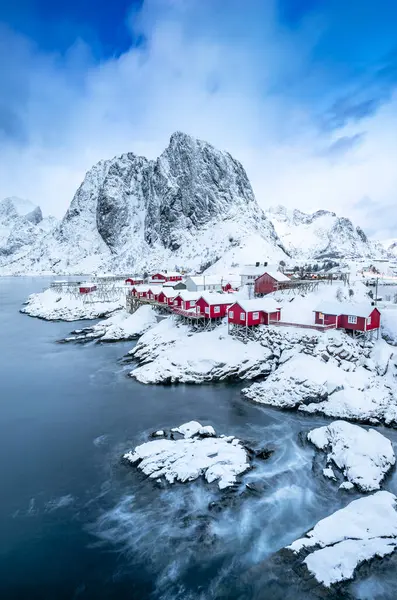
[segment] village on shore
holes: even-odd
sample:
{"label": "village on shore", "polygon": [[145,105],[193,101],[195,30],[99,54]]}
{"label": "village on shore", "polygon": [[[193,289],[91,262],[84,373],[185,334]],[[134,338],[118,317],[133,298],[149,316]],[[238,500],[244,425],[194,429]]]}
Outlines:
{"label": "village on shore", "polygon": [[[239,272],[229,275],[208,274],[186,275],[177,271],[161,270],[139,276],[97,276],[86,282],[69,279],[53,281],[43,292],[31,295],[20,312],[50,320],[78,321],[85,319],[100,319],[98,323],[74,330],[63,342],[108,342],[135,340],[134,346],[124,358],[130,377],[143,384],[165,384],[240,381],[245,384],[240,391],[243,398],[258,405],[331,418],[327,425],[307,431],[304,439],[324,455],[321,476],[336,488],[334,492],[347,495],[346,506],[320,521],[307,534],[280,551],[281,564],[295,564],[294,570],[307,578],[307,570],[316,583],[328,588],[352,579],[362,563],[389,555],[397,549],[397,497],[382,488],[396,461],[391,441],[381,432],[363,427],[382,425],[397,428],[397,364],[394,348],[397,343],[397,301],[391,294],[383,298],[378,293],[379,281],[393,289],[395,275],[382,275],[373,265],[361,270],[332,265],[328,270],[289,271],[282,265],[257,264],[240,267]],[[217,435],[212,425],[191,421],[168,430],[160,428],[154,430],[148,441],[125,453],[122,460],[158,482],[189,482],[201,477],[224,493],[238,487],[255,460],[268,460],[271,454],[266,448],[255,450],[239,439],[225,434]]]}

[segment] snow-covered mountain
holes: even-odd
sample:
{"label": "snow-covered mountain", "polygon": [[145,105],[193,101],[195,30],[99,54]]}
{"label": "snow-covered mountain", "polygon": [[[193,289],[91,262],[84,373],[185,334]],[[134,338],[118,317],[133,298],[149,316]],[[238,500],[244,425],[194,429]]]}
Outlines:
{"label": "snow-covered mountain", "polygon": [[54,217],[49,217],[43,218],[41,209],[28,200],[23,199],[16,197],[8,197],[0,202],[0,266],[15,260],[28,252],[34,244],[53,228],[56,224]]}
{"label": "snow-covered mountain", "polygon": [[255,260],[274,262],[287,257],[272,225],[258,205],[243,166],[226,152],[219,151],[207,143],[178,132],[172,135],[168,146],[158,159],[153,161],[128,153],[99,163],[90,169],[75,195],[64,217],[57,227],[45,237],[37,241],[26,256],[3,269],[15,272],[91,273],[97,271],[131,272],[160,268],[202,269],[221,259],[222,268],[237,262],[245,262]]}
{"label": "snow-covered mountain", "polygon": [[349,218],[339,217],[334,213],[323,209],[311,214],[307,214],[298,210],[292,210],[282,206],[270,207],[266,212],[267,217],[273,224],[276,231],[284,246],[291,255],[298,258],[313,259],[324,259],[345,258],[349,259],[368,258],[378,258],[387,254],[380,244],[370,241],[360,227],[355,227]]}

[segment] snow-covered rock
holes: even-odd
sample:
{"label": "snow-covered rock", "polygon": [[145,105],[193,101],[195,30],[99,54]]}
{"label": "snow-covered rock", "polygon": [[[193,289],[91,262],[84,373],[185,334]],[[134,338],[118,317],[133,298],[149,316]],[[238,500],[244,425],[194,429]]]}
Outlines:
{"label": "snow-covered rock", "polygon": [[95,271],[129,272],[180,267],[191,269],[203,269],[226,255],[231,262],[245,262],[248,254],[263,257],[274,262],[287,257],[272,225],[258,205],[246,174],[241,164],[227,153],[218,150],[209,144],[182,133],[178,132],[172,135],[168,146],[158,159],[153,161],[128,153],[99,163],[90,170],[76,193],[64,217],[55,230],[34,246],[28,256],[10,266],[10,272],[91,273]]}
{"label": "snow-covered rock", "polygon": [[135,378],[142,383],[165,383],[169,382],[198,383],[224,380],[229,378],[250,379],[269,373],[272,367],[272,352],[267,348],[253,341],[244,344],[227,334],[227,324],[222,324],[213,330],[193,333],[189,327],[175,322],[173,318],[169,318],[162,321],[142,336],[130,355],[141,364],[131,372],[131,376]]}
{"label": "snow-covered rock", "polygon": [[53,289],[49,288],[43,292],[30,295],[25,305],[21,308],[21,312],[33,317],[37,317],[47,320],[57,320],[70,321],[101,318],[109,315],[124,305],[125,301],[125,297],[121,294],[119,300],[110,302],[104,301],[97,297],[95,293],[90,294],[89,302],[84,296],[75,296],[64,293],[58,293]]}
{"label": "snow-covered rock", "polygon": [[[235,484],[238,476],[247,471],[250,467],[247,454],[240,441],[232,436],[215,437],[215,432],[211,426],[203,426],[197,422],[193,421],[170,430],[185,436],[181,439],[162,439],[150,441],[138,446],[132,451],[126,453],[123,458],[133,464],[137,464],[138,468],[152,479],[159,479],[163,477],[171,484],[177,481],[183,482],[192,481],[203,475],[208,483],[216,481],[221,490],[231,486]],[[214,434],[208,436],[209,432]]]}
{"label": "snow-covered rock", "polygon": [[35,205],[30,201],[15,197],[8,197],[0,202],[0,266],[14,261],[28,252],[33,245],[40,239],[41,239],[56,225],[56,220],[52,217],[43,218],[40,207]]}
{"label": "snow-covered rock", "polygon": [[152,306],[144,305],[131,314],[124,309],[120,309],[106,319],[101,321],[94,326],[75,331],[63,341],[68,342],[78,342],[89,341],[95,339],[104,342],[109,342],[136,339],[152,327],[157,324],[156,313]]}
{"label": "snow-covered rock", "polygon": [[[384,477],[395,463],[395,456],[391,442],[384,436],[373,429],[366,430],[359,426],[342,421],[335,421],[329,425],[311,430],[307,436],[308,440],[321,450],[327,453],[327,464],[332,463],[342,471],[348,482],[354,484],[362,491],[368,492],[378,490]],[[323,474],[330,478],[329,473]],[[333,476],[332,466],[330,468]]]}
{"label": "snow-covered rock", "polygon": [[360,565],[376,557],[381,558],[394,552],[397,546],[397,527],[396,496],[386,491],[379,491],[372,495],[354,501],[342,509],[318,522],[312,530],[308,532],[304,538],[298,539],[287,548],[299,556],[307,554],[303,561],[307,568],[321,584],[328,587],[333,584],[353,578],[356,570]]}
{"label": "snow-covered rock", "polygon": [[366,258],[379,258],[387,254],[380,245],[370,241],[360,227],[355,227],[349,219],[341,217],[330,211],[320,210],[312,214],[307,214],[297,210],[292,210],[282,206],[270,207],[266,214],[273,224],[279,237],[291,256],[308,259],[326,259],[343,258],[347,259]]}
{"label": "snow-covered rock", "polygon": [[[389,425],[397,426],[397,403],[396,382],[393,373],[389,372],[382,376],[378,374],[375,360],[372,366],[373,370],[369,370],[368,363],[364,366],[355,363],[356,358],[353,354],[348,370],[344,361],[335,359],[334,354],[343,352],[343,345],[339,346],[328,344],[325,336],[317,346],[313,345],[307,350],[296,347],[294,356],[281,365],[264,381],[255,383],[241,391],[243,395],[253,401],[281,408],[294,408],[307,413],[320,413],[328,416],[359,421],[365,423],[376,423],[383,422]],[[364,363],[366,362],[365,353],[370,356],[371,348],[361,348]],[[357,346],[357,352],[361,347]]]}

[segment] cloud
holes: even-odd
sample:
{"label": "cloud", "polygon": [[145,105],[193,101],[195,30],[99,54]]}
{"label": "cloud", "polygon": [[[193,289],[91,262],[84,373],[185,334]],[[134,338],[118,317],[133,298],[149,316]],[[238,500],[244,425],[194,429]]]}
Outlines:
{"label": "cloud", "polygon": [[[352,89],[338,89],[339,106],[334,93],[321,95],[321,101],[316,100],[315,81],[322,88],[332,89],[332,77],[324,74],[311,59],[322,32],[315,20],[300,18],[300,26],[292,30],[283,26],[277,18],[276,2],[252,1],[242,15],[240,1],[230,0],[227,11],[219,0],[210,3],[176,0],[152,0],[144,3],[142,11],[131,14],[129,25],[134,39],[145,40],[120,55],[96,63],[84,40],[77,40],[66,54],[42,53],[29,41],[9,30],[0,47],[0,58],[8,56],[11,68],[0,67],[0,83],[5,101],[0,106],[0,196],[19,195],[40,203],[45,212],[62,215],[88,168],[99,160],[129,151],[155,158],[164,148],[172,131],[183,130],[230,152],[245,165],[259,201],[264,207],[279,203],[305,210],[325,208],[356,218],[364,228],[369,224],[370,214],[359,204],[362,197],[371,197],[381,210],[394,201],[397,187],[396,172],[397,143],[391,133],[397,129],[397,102],[390,83],[387,96],[371,110],[364,103],[370,99],[351,96]],[[339,114],[332,127],[324,128],[320,122]]]}

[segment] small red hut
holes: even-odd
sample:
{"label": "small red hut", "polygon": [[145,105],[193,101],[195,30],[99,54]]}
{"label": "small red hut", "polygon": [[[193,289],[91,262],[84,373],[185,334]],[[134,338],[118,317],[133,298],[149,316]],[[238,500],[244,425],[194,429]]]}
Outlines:
{"label": "small red hut", "polygon": [[97,288],[96,284],[92,283],[83,283],[85,284],[81,284],[79,288],[79,293],[82,294],[86,294],[91,293],[97,290]]}
{"label": "small red hut", "polygon": [[282,273],[278,271],[267,271],[255,279],[254,290],[256,296],[260,296],[265,295],[286,287],[291,280],[287,276]]}
{"label": "small red hut", "polygon": [[222,318],[226,315],[228,308],[234,303],[232,295],[213,293],[209,293],[207,294],[201,294],[196,303],[196,312],[210,319]]}
{"label": "small red hut", "polygon": [[180,273],[172,271],[166,271],[162,272],[159,272],[155,273],[151,276],[151,280],[154,281],[161,282],[178,281],[182,280],[182,276]]}
{"label": "small red hut", "polygon": [[266,299],[258,298],[259,299],[244,300],[240,300],[234,303],[228,310],[228,324],[241,325],[249,327],[263,324],[267,325],[272,321],[280,321],[281,310],[276,301],[270,298]]}
{"label": "small red hut", "polygon": [[182,290],[174,297],[173,304],[174,308],[180,308],[184,310],[189,310],[195,307],[197,301],[201,296],[201,294],[197,292],[190,292],[186,290]]}
{"label": "small red hut", "polygon": [[144,280],[140,278],[128,278],[124,280],[126,284],[130,284],[132,286],[134,285],[138,285],[143,284]]}
{"label": "small red hut", "polygon": [[149,290],[149,286],[145,285],[137,285],[132,288],[132,295],[133,295],[138,298],[146,298]]}
{"label": "small red hut", "polygon": [[168,306],[172,306],[177,292],[171,288],[169,289],[163,288],[159,293],[157,299],[157,301],[161,304],[167,305]]}
{"label": "small red hut", "polygon": [[362,303],[322,302],[315,310],[315,323],[317,324],[333,326],[337,329],[344,329],[363,332],[380,329],[381,314],[378,308],[368,303]]}

